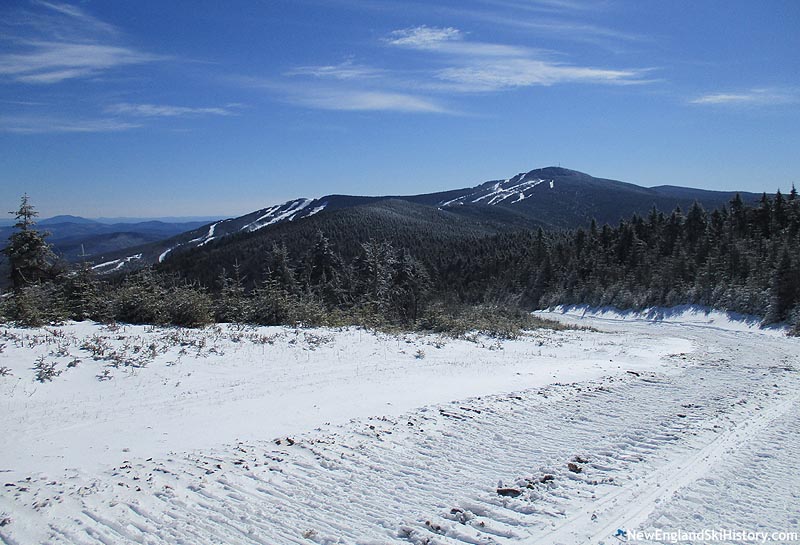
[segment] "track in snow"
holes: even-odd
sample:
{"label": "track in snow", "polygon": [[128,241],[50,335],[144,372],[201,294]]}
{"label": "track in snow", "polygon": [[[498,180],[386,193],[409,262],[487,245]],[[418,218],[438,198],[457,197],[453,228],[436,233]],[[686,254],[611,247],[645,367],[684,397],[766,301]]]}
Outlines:
{"label": "track in snow", "polygon": [[74,473],[62,481],[43,476],[12,483],[0,495],[0,511],[11,512],[15,521],[0,530],[0,538],[7,544],[31,543],[18,536],[35,536],[47,543],[265,543],[411,543],[415,544],[616,543],[610,536],[618,528],[694,529],[735,524],[745,529],[797,530],[798,478],[794,466],[797,442],[800,345],[795,340],[750,333],[735,333],[674,324],[612,324],[597,319],[590,324],[624,330],[630,336],[684,336],[695,345],[691,354],[673,354],[665,372],[627,373],[585,383],[559,384],[534,390],[461,400],[412,411],[399,417],[357,419],[344,426],[324,426],[313,433],[271,441],[256,441],[151,460],[121,460],[114,470],[97,474]]}

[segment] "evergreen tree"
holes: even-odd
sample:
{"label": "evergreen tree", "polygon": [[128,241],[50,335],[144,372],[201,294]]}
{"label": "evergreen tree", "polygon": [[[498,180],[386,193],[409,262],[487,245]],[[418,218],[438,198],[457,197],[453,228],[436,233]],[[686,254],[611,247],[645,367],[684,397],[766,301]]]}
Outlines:
{"label": "evergreen tree", "polygon": [[112,310],[114,319],[122,322],[138,324],[165,324],[169,322],[168,315],[168,294],[161,278],[150,269],[145,269],[130,275],[126,276],[121,285],[110,294]]}
{"label": "evergreen tree", "polygon": [[265,274],[268,280],[272,281],[288,293],[295,293],[297,290],[297,286],[294,269],[290,262],[289,253],[284,241],[279,244],[274,244],[267,260],[267,264]]}
{"label": "evergreen tree", "polygon": [[104,321],[108,320],[108,310],[103,303],[101,292],[101,287],[93,270],[84,253],[82,253],[83,261],[71,271],[63,275],[61,283],[70,320],[71,319],[79,321],[90,319]]}
{"label": "evergreen tree", "polygon": [[687,213],[685,225],[686,235],[686,239],[690,246],[694,247],[705,234],[707,223],[706,213],[702,206],[696,201],[695,201]]}
{"label": "evergreen tree", "polygon": [[393,246],[388,242],[380,242],[371,240],[362,244],[362,255],[357,259],[356,266],[359,291],[363,302],[368,305],[373,306],[379,311],[385,311],[392,299],[395,283],[395,267],[397,260]]}
{"label": "evergreen tree", "polygon": [[322,298],[325,303],[335,306],[342,303],[344,276],[344,267],[341,259],[334,251],[330,244],[329,240],[321,231],[317,231],[314,245],[307,259],[307,275],[309,287]]}
{"label": "evergreen tree", "polygon": [[789,318],[790,313],[797,302],[800,285],[797,271],[793,269],[789,253],[784,247],[779,262],[773,273],[770,289],[770,295],[769,304],[765,318],[765,323],[772,323],[784,321]]}
{"label": "evergreen tree", "polygon": [[395,282],[396,290],[395,294],[397,310],[404,320],[413,323],[418,319],[423,301],[431,286],[430,278],[426,269],[419,261],[412,257],[408,250],[404,249],[401,253],[398,261]]}
{"label": "evergreen tree", "polygon": [[189,283],[173,287],[166,293],[166,300],[167,322],[172,325],[187,327],[202,327],[212,322],[213,318],[212,310],[213,304],[212,300],[201,286]]}
{"label": "evergreen tree", "polygon": [[244,279],[241,273],[241,269],[238,260],[233,264],[233,275],[229,276],[224,268],[220,278],[220,293],[216,303],[215,317],[217,321],[231,323],[241,323],[245,321],[248,312],[247,307],[248,301],[245,296]]}
{"label": "evergreen tree", "polygon": [[35,218],[39,215],[30,203],[26,193],[21,199],[20,208],[15,212],[9,212],[15,215],[16,221],[15,226],[18,230],[9,237],[9,245],[3,250],[9,259],[12,284],[15,290],[20,290],[23,286],[49,279],[55,257],[50,246],[45,239],[49,233],[39,231],[35,229]]}

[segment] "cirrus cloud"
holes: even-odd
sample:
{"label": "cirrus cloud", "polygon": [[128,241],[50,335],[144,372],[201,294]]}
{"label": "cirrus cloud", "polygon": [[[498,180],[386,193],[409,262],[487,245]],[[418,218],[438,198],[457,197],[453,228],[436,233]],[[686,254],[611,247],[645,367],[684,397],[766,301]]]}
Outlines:
{"label": "cirrus cloud", "polygon": [[378,91],[343,89],[330,89],[325,91],[317,91],[296,98],[299,103],[322,109],[352,111],[388,111],[412,113],[450,113],[446,108],[434,101],[424,97],[401,93]]}
{"label": "cirrus cloud", "polygon": [[22,52],[0,55],[0,76],[5,76],[17,82],[33,84],[51,84],[71,79],[88,77],[119,66],[152,62],[164,58],[120,46],[88,43],[73,43],[38,41],[21,41]]}
{"label": "cirrus cloud", "polygon": [[722,92],[705,94],[690,100],[689,104],[699,105],[722,106],[769,106],[791,104],[800,102],[800,94],[791,91],[765,88],[757,88],[748,90],[735,92]]}
{"label": "cirrus cloud", "polygon": [[393,31],[386,40],[390,45],[423,49],[435,49],[445,42],[461,40],[463,36],[461,31],[452,27],[446,27],[440,28],[423,25]]}
{"label": "cirrus cloud", "polygon": [[73,133],[95,133],[118,132],[139,128],[143,125],[112,118],[74,118],[59,116],[50,116],[40,115],[38,116],[0,116],[0,131],[21,134]]}
{"label": "cirrus cloud", "polygon": [[495,91],[513,87],[547,86],[564,83],[637,84],[649,82],[643,78],[648,69],[611,69],[603,67],[574,65],[552,60],[546,52],[523,47],[465,40],[462,32],[452,27],[438,28],[420,26],[394,31],[386,42],[390,45],[428,51],[443,57],[451,66],[437,70],[433,74],[436,79],[453,84],[452,91]]}
{"label": "cirrus cloud", "polygon": [[[288,102],[316,109],[367,111],[391,111],[452,114],[457,112],[444,106],[437,96],[447,95],[448,100],[458,94],[499,92],[507,89],[564,84],[628,85],[650,83],[644,77],[649,69],[613,68],[572,64],[555,59],[556,53],[522,46],[480,41],[468,39],[468,34],[452,26],[436,27],[421,25],[392,31],[380,42],[386,47],[416,52],[415,68],[388,69],[355,63],[351,58],[339,64],[303,66],[286,71],[283,75],[293,78],[306,78],[302,84],[295,82],[280,84],[269,82],[258,85],[286,94]],[[315,80],[329,80],[323,84]]]}
{"label": "cirrus cloud", "polygon": [[0,53],[0,79],[25,84],[50,85],[69,80],[93,77],[118,67],[150,63],[168,58],[152,54],[122,43],[115,27],[88,14],[79,7],[67,4],[43,1],[33,1],[30,5],[31,9],[21,9],[7,16],[0,29],[10,47],[6,53]]}
{"label": "cirrus cloud", "polygon": [[146,104],[118,103],[107,107],[106,112],[119,115],[128,115],[140,117],[190,117],[207,115],[228,116],[236,114],[231,105],[224,107],[191,107],[168,105]]}

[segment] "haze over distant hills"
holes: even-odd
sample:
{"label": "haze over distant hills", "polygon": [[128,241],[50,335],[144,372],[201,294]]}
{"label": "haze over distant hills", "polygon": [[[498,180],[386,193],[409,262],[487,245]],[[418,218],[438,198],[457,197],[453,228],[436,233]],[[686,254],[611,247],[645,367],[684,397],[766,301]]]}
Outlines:
{"label": "haze over distant hills", "polygon": [[[53,246],[56,253],[69,261],[74,261],[84,253],[89,256],[113,252],[134,246],[155,242],[196,228],[207,223],[208,219],[190,221],[172,222],[151,219],[146,221],[109,223],[70,215],[61,215],[37,221],[38,227],[50,233],[48,240]],[[4,247],[8,238],[14,232],[13,221],[9,221],[6,225],[0,226],[0,247]]]}
{"label": "haze over distant hills", "polygon": [[[94,223],[109,224],[113,225],[118,224],[130,224],[150,222],[156,221],[157,222],[182,224],[185,223],[206,223],[218,220],[226,216],[223,215],[205,216],[177,216],[155,217],[107,217],[89,218],[72,215],[59,215],[38,220],[38,225],[48,225],[69,223],[90,224]],[[0,218],[0,227],[12,226],[16,221],[9,215],[10,217]]]}

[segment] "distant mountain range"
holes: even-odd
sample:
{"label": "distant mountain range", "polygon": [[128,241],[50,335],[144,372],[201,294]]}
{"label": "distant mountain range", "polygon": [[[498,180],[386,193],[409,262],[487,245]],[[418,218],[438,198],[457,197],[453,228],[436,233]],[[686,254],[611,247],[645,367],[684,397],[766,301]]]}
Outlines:
{"label": "distant mountain range", "polygon": [[[130,223],[115,223],[111,224],[71,215],[61,215],[39,221],[37,225],[41,230],[49,232],[48,240],[53,246],[57,254],[69,261],[77,261],[84,252],[92,260],[97,256],[163,240],[207,224],[207,220],[171,223],[153,220]],[[14,231],[13,225],[0,226],[0,247],[4,247],[8,238]]]}
{"label": "distant mountain range", "polygon": [[[209,222],[215,221],[225,216],[218,215],[210,216],[175,216],[153,217],[109,217],[87,218],[79,216],[69,215],[60,215],[40,220],[37,222],[44,225],[66,223],[90,223],[113,224],[131,224],[151,222],[156,221],[156,222],[180,224],[187,223],[196,223],[205,224]],[[0,227],[9,227],[14,225],[15,221],[10,215],[7,217],[0,218]]]}
{"label": "distant mountain range", "polygon": [[[172,237],[94,256],[95,267],[98,272],[118,271],[162,262],[165,268],[177,267],[177,263],[169,264],[175,256],[190,253],[197,266],[201,263],[223,265],[230,259],[252,259],[252,250],[279,239],[308,240],[318,231],[334,234],[340,244],[359,243],[370,238],[385,239],[402,236],[408,241],[410,236],[421,243],[443,237],[490,235],[516,229],[547,228],[565,229],[586,226],[594,219],[600,224],[613,224],[636,213],[645,215],[654,207],[667,214],[678,206],[685,210],[696,201],[709,210],[729,202],[737,193],[668,186],[647,188],[624,182],[593,177],[587,174],[559,167],[549,167],[518,174],[507,179],[489,181],[473,187],[419,195],[378,197],[331,195],[316,199],[300,198],[258,210],[240,217],[211,222]],[[745,201],[755,201],[760,195],[739,192]],[[101,248],[101,241],[97,241],[92,248]]]}

